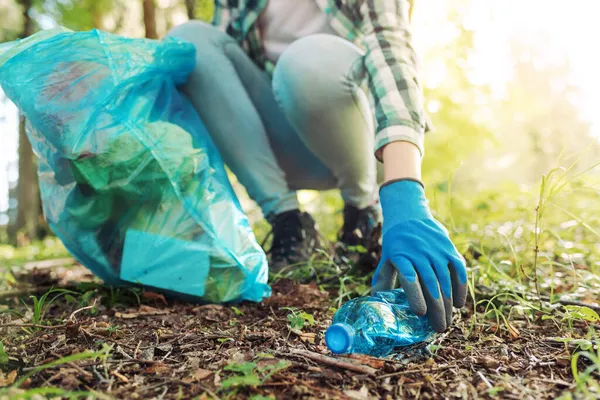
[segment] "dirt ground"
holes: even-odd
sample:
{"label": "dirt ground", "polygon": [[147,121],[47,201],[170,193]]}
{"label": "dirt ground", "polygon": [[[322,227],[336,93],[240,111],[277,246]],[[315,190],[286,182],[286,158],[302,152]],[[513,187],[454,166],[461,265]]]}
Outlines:
{"label": "dirt ground", "polygon": [[[53,265],[28,271],[19,278],[20,286],[0,295],[0,339],[9,358],[1,367],[0,386],[10,387],[0,394],[0,399],[35,398],[38,388],[53,387],[59,397],[77,397],[76,392],[88,392],[92,398],[143,399],[233,398],[275,399],[332,399],[409,398],[432,399],[454,398],[553,399],[575,390],[576,386],[571,370],[572,346],[556,339],[565,335],[566,328],[582,336],[590,328],[585,322],[576,322],[570,328],[550,320],[519,318],[517,311],[508,323],[491,319],[472,318],[474,310],[472,300],[455,318],[454,326],[427,345],[413,347],[385,360],[363,356],[335,357],[325,347],[323,335],[333,315],[336,290],[322,291],[314,284],[302,284],[284,279],[273,284],[273,295],[261,304],[244,303],[233,306],[188,304],[170,300],[158,294],[106,289],[96,283],[75,285],[72,281],[89,281],[92,277],[78,265],[67,267]],[[51,287],[63,287],[77,291],[77,295],[63,294],[47,306],[45,315],[38,325],[32,325],[25,303],[31,305],[30,295],[40,296]],[[76,359],[81,352],[101,352],[100,356]],[[476,294],[477,299],[492,296],[483,289]],[[18,379],[22,381],[19,389],[13,383]],[[479,314],[484,311],[482,305],[475,308]]]}

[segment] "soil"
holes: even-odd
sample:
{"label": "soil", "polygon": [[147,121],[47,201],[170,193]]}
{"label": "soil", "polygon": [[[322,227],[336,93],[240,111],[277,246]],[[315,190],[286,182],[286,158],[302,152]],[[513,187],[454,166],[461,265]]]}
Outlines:
{"label": "soil", "polygon": [[[378,359],[360,355],[343,357],[333,356],[325,346],[323,334],[331,321],[337,290],[323,291],[313,283],[303,284],[286,279],[273,283],[273,295],[261,304],[243,303],[235,305],[202,305],[178,302],[150,292],[112,291],[94,283],[83,285],[73,283],[91,281],[91,276],[80,266],[49,266],[19,276],[20,287],[0,295],[3,309],[25,313],[24,318],[12,312],[0,313],[0,338],[9,357],[8,363],[1,364],[0,387],[9,385],[16,379],[29,375],[18,388],[13,385],[7,398],[17,398],[33,388],[53,387],[71,391],[88,391],[101,398],[136,399],[238,398],[321,399],[419,398],[424,399],[460,398],[551,399],[575,388],[570,361],[573,348],[555,338],[571,333],[584,334],[589,327],[583,322],[570,328],[538,316],[533,319],[514,313],[509,323],[482,318],[484,307],[476,307],[476,319],[472,301],[455,316],[455,325],[428,345],[413,346],[387,359]],[[52,286],[78,290],[79,295],[63,295],[48,305],[42,326],[30,326],[23,300],[31,304],[27,296],[44,294]],[[54,365],[37,372],[35,368],[74,354],[106,350],[107,357],[90,358]],[[302,311],[311,315],[301,329],[291,328],[288,316]]]}

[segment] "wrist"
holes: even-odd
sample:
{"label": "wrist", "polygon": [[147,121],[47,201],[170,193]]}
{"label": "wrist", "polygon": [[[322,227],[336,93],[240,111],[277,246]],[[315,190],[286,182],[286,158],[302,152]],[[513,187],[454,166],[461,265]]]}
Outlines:
{"label": "wrist", "polygon": [[407,178],[421,180],[421,157],[418,147],[409,142],[392,142],[383,147],[384,182]]}

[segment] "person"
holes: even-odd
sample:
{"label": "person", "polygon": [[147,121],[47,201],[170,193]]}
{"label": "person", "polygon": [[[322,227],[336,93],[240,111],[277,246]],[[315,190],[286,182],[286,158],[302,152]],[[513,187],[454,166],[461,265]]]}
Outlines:
{"label": "person", "polygon": [[[452,306],[463,307],[466,297],[466,269],[464,260],[449,238],[448,231],[431,215],[421,179],[424,134],[428,126],[418,74],[418,61],[412,45],[408,0],[216,0],[212,24],[193,20],[173,28],[168,35],[191,42],[197,47],[197,65],[184,89],[205,124],[225,162],[263,212],[274,230],[270,264],[272,270],[307,261],[319,243],[314,219],[300,209],[296,191],[302,189],[324,190],[338,187],[345,203],[340,241],[350,246],[365,243],[383,214],[382,257],[373,279],[373,292],[393,288],[398,280],[405,291],[412,310],[419,315],[427,314],[432,327],[440,333],[452,323]],[[383,184],[378,191],[378,162],[383,162]]]}

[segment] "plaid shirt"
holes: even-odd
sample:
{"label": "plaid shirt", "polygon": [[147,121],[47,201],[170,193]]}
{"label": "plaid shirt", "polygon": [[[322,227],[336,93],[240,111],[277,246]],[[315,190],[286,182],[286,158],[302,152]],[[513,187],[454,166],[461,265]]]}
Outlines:
{"label": "plaid shirt", "polygon": [[[417,76],[418,61],[411,43],[411,34],[409,20],[409,4],[407,0],[316,0],[319,6],[328,16],[331,25],[339,35],[354,43],[365,50],[364,62],[367,72],[369,93],[372,103],[376,120],[376,155],[381,160],[380,149],[388,143],[396,141],[406,141],[415,144],[423,155],[424,132],[429,126],[424,110],[422,92]],[[256,21],[266,7],[268,0],[215,0],[214,25],[219,27],[232,37],[237,40],[257,65],[271,73],[274,66],[266,57]]]}

